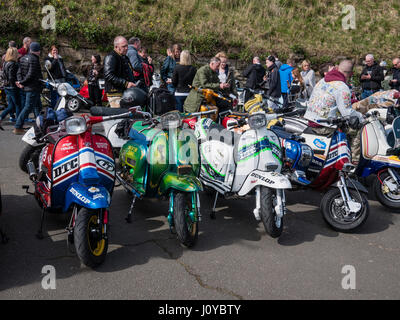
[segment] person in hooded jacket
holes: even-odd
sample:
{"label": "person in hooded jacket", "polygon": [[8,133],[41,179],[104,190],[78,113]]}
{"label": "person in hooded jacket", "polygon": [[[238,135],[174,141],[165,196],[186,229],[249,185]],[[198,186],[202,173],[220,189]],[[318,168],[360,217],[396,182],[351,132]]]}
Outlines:
{"label": "person in hooded jacket", "polygon": [[293,80],[292,73],[293,68],[294,70],[295,63],[293,59],[289,58],[288,60],[287,58],[287,64],[283,64],[279,69],[281,85],[281,92],[283,100],[283,107],[286,107],[288,103],[288,99],[289,87]]}
{"label": "person in hooded jacket", "polygon": [[[251,65],[250,65],[243,71],[242,75],[247,78],[245,85],[245,89],[248,88],[255,90],[253,89],[260,89],[263,82],[263,78],[266,72],[266,70],[261,64],[260,58],[256,56],[257,57],[254,57]],[[244,102],[247,102],[252,95],[252,94],[249,90],[245,90],[245,93]]]}
{"label": "person in hooded jacket", "polygon": [[[304,118],[309,120],[309,125],[316,134],[321,135],[330,135],[336,130],[335,126],[323,122],[319,122],[319,120],[335,119],[345,117],[357,117],[360,123],[364,122],[363,115],[352,108],[351,99],[351,93],[347,83],[353,73],[353,62],[349,60],[344,60],[339,64],[338,69],[334,69],[327,73],[324,78],[317,83],[310,98]],[[349,130],[347,134],[351,148],[353,163],[358,161],[360,153],[360,134],[355,130]]]}

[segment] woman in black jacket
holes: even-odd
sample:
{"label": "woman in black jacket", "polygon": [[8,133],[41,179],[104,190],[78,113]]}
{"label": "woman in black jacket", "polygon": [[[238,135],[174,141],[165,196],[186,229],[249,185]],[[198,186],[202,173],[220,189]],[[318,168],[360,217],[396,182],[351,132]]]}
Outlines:
{"label": "woman in black jacket", "polygon": [[99,86],[98,80],[103,77],[103,67],[101,64],[101,57],[98,55],[92,55],[91,60],[92,64],[90,70],[89,68],[88,77],[88,83],[89,99],[97,106],[101,106],[102,104],[102,91]]}
{"label": "woman in black jacket", "polygon": [[[14,121],[19,114],[21,110],[20,99],[20,94],[19,89],[16,85],[18,68],[18,62],[17,64],[18,56],[18,50],[15,48],[9,48],[6,53],[5,60],[3,67],[7,81],[5,87],[5,91],[7,98],[7,108],[1,113],[0,118],[0,122],[10,113],[10,121]],[[15,113],[16,117],[12,117]]]}
{"label": "woman in black jacket", "polygon": [[[49,70],[53,79],[57,82],[65,82],[66,80],[67,75],[65,66],[62,57],[58,54],[58,50],[56,46],[54,45],[53,45],[49,54],[45,59],[45,63],[48,60],[51,64]],[[58,91],[51,88],[53,87],[50,87],[51,99],[51,108],[55,108],[57,101],[59,97],[57,92]],[[48,78],[51,79],[50,75],[48,75]]]}
{"label": "woman in black jacket", "polygon": [[176,108],[181,112],[183,112],[183,106],[186,99],[189,94],[190,90],[189,85],[192,85],[193,80],[197,71],[195,67],[191,65],[191,58],[189,50],[183,50],[180,55],[180,61],[174,69],[172,79],[172,84],[175,89]]}

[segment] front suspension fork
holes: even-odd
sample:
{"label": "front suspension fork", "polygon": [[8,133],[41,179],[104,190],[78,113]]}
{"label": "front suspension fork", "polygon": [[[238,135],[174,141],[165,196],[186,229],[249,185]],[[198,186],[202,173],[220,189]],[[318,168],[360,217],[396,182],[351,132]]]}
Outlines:
{"label": "front suspension fork", "polygon": [[354,201],[353,200],[348,190],[348,189],[345,178],[346,178],[345,173],[344,173],[340,171],[339,174],[340,181],[338,184],[338,188],[339,190],[344,203],[345,210],[347,215],[359,212],[361,209],[361,205]]}
{"label": "front suspension fork", "polygon": [[[202,215],[201,217],[200,206],[200,197],[198,192],[192,192],[191,195],[191,210],[189,214],[190,217],[193,223],[200,221],[201,221]],[[174,199],[175,195],[173,190],[171,190],[169,197],[169,208],[168,215],[167,219],[171,229],[174,225],[173,217],[174,213]]]}

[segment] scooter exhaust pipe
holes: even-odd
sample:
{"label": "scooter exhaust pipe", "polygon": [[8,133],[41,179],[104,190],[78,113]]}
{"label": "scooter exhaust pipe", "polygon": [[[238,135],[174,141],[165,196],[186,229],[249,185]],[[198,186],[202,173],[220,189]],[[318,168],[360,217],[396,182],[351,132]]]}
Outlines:
{"label": "scooter exhaust pipe", "polygon": [[32,181],[36,181],[37,179],[37,174],[35,166],[33,162],[33,161],[29,160],[31,161],[28,161],[27,165],[27,169],[29,176],[30,180]]}

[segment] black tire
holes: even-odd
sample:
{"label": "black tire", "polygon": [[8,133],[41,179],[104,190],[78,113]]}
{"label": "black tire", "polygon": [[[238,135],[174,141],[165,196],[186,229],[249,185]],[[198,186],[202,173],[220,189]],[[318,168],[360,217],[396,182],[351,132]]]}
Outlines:
{"label": "black tire", "polygon": [[[374,192],[377,199],[382,205],[386,207],[396,211],[400,211],[400,193],[396,194],[394,194],[388,190],[384,190],[385,188],[384,187],[379,180],[377,176],[375,178],[374,176],[373,187],[373,192]],[[380,177],[381,181],[384,182],[390,180],[394,182],[388,171],[386,171],[382,173],[381,172]]]}
{"label": "black tire", "polygon": [[80,107],[80,102],[78,98],[71,98],[66,101],[66,103],[65,108],[71,112],[74,113],[79,111]]}
{"label": "black tire", "polygon": [[99,240],[93,238],[91,231],[90,233],[91,228],[98,228],[97,221],[97,212],[89,210],[85,208],[81,208],[78,213],[76,218],[74,230],[74,243],[77,254],[82,263],[89,267],[93,268],[99,265],[104,262],[107,253],[108,245],[108,238]]}
{"label": "black tire", "polygon": [[179,192],[175,194],[174,201],[174,223],[177,236],[180,242],[184,245],[188,247],[192,247],[196,243],[198,236],[198,221],[192,223],[189,213],[192,207],[191,200],[191,194]]}
{"label": "black tire", "polygon": [[357,192],[357,190],[349,189],[348,190],[353,200],[355,200],[362,205],[361,211],[355,214],[350,217],[345,217],[343,214],[344,210],[344,206],[339,188],[333,188],[328,191],[323,197],[321,203],[321,208],[322,215],[326,223],[333,229],[337,231],[344,232],[349,232],[354,230],[360,227],[367,220],[369,213],[369,204],[366,195],[361,192]]}
{"label": "black tire", "polygon": [[283,217],[282,217],[279,229],[276,224],[276,214],[274,208],[274,196],[275,198],[274,192],[272,189],[265,187],[260,187],[261,201],[260,216],[264,226],[267,234],[268,234],[273,238],[277,238],[282,234],[283,228]]}
{"label": "black tire", "polygon": [[19,167],[23,172],[28,173],[27,166],[27,164],[31,159],[35,165],[36,170],[38,168],[40,152],[43,146],[32,146],[28,144],[24,147],[24,148],[19,158]]}

